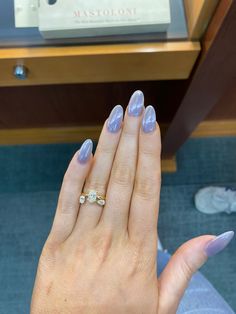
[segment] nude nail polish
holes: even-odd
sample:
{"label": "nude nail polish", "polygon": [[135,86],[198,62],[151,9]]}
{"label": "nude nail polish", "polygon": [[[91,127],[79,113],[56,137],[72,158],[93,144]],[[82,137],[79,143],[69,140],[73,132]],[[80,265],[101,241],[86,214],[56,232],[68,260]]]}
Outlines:
{"label": "nude nail polish", "polygon": [[156,128],[156,114],[155,110],[153,106],[148,106],[145,110],[144,116],[142,122],[142,128],[145,133],[149,133],[154,131]]}
{"label": "nude nail polish", "polygon": [[92,152],[93,147],[93,143],[92,140],[89,139],[85,141],[82,145],[79,151],[78,158],[79,163],[84,164],[89,160]]}
{"label": "nude nail polish", "polygon": [[234,236],[234,232],[232,231],[228,231],[218,236],[214,239],[209,242],[206,246],[205,251],[207,256],[210,257],[215,255],[220,252],[227,247],[227,246],[233,238]]}
{"label": "nude nail polish", "polygon": [[120,130],[123,119],[123,110],[122,106],[118,105],[116,106],[115,106],[110,114],[110,115],[107,121],[107,127],[108,131],[112,133],[116,133]]}
{"label": "nude nail polish", "polygon": [[132,116],[137,117],[141,115],[143,111],[144,107],[144,96],[142,91],[138,90],[134,92],[130,99],[128,107],[128,112],[129,116]]}

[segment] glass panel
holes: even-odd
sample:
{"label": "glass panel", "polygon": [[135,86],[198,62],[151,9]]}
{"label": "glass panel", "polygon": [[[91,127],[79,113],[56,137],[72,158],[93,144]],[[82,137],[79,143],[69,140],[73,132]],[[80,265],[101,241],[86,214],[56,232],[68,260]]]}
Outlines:
{"label": "glass panel", "polygon": [[32,46],[57,45],[64,45],[92,43],[103,43],[110,42],[114,43],[131,42],[159,41],[182,40],[187,39],[188,36],[187,31],[183,0],[170,0],[171,14],[171,22],[166,33],[151,33],[128,35],[99,36],[95,37],[77,38],[55,39],[44,39],[41,35],[37,27],[27,28],[15,28],[14,13],[14,0],[0,0],[0,47]]}

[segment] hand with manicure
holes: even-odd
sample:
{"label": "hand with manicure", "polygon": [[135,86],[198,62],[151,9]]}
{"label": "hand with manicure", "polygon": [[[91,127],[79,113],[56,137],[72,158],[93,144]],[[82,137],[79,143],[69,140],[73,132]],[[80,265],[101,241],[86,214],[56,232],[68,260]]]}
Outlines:
{"label": "hand with manicure", "polygon": [[[86,140],[78,152],[74,155],[64,176],[52,229],[44,246],[40,259],[31,304],[31,314],[49,313],[92,314],[174,314],[191,277],[210,257],[224,249],[233,237],[233,232],[228,232],[220,236],[206,235],[192,239],[181,246],[172,257],[159,278],[157,280],[156,270],[158,266],[156,258],[157,250],[157,230],[161,177],[160,159],[161,147],[160,130],[156,120],[156,114],[153,106],[144,107],[144,97],[142,91],[136,91],[132,96],[124,116],[123,109],[119,104],[113,109],[102,130],[95,154],[92,155],[93,144],[91,140]],[[103,207],[97,201],[101,196],[105,201]]]}

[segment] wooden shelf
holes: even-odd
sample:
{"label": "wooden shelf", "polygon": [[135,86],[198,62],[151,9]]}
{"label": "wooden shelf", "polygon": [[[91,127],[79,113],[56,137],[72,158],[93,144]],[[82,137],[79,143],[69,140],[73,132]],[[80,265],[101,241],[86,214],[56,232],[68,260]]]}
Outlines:
{"label": "wooden shelf", "polygon": [[[123,44],[83,46],[57,47],[0,49],[0,86],[14,86],[48,84],[75,83],[110,82],[127,81],[152,80],[184,79],[188,78],[198,55],[200,51],[200,44],[196,42],[188,41],[184,42],[151,43],[133,44]],[[19,80],[14,77],[13,70],[16,65],[25,65],[29,71],[27,80]]]}
{"label": "wooden shelf", "polygon": [[[89,138],[97,142],[99,136],[102,129],[102,125],[94,126],[76,127],[63,127],[53,128],[13,129],[0,129],[0,145],[17,145],[40,144],[47,144],[70,143],[81,143],[85,138]],[[176,172],[176,161],[174,157],[169,159],[163,159],[161,164],[163,172]]]}

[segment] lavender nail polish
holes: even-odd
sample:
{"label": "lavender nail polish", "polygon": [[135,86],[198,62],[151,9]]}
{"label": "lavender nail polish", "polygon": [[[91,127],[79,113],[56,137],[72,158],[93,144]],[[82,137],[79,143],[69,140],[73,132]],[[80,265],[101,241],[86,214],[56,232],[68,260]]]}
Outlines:
{"label": "lavender nail polish", "polygon": [[107,123],[107,127],[108,131],[112,133],[116,133],[120,130],[123,119],[123,110],[122,106],[118,105],[114,107],[108,119]]}
{"label": "lavender nail polish", "polygon": [[156,128],[156,115],[155,110],[153,106],[148,106],[145,111],[144,116],[142,122],[142,128],[145,133],[149,133],[154,131]]}
{"label": "lavender nail polish", "polygon": [[137,117],[141,115],[144,107],[144,96],[142,92],[143,91],[138,90],[134,92],[130,99],[128,107],[128,112],[129,116],[132,116]]}
{"label": "lavender nail polish", "polygon": [[93,147],[93,143],[92,140],[89,139],[85,141],[82,145],[79,151],[78,158],[79,163],[84,164],[88,161],[91,155]]}
{"label": "lavender nail polish", "polygon": [[205,249],[205,251],[208,257],[214,256],[215,255],[220,252],[225,248],[226,248],[234,236],[234,232],[232,231],[228,231],[218,236],[214,239],[210,241],[207,245]]}

